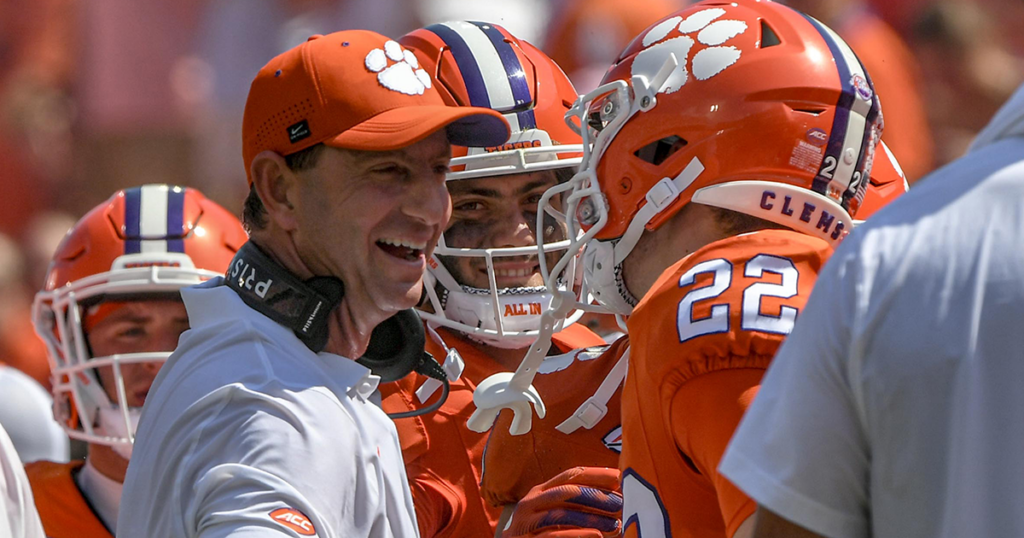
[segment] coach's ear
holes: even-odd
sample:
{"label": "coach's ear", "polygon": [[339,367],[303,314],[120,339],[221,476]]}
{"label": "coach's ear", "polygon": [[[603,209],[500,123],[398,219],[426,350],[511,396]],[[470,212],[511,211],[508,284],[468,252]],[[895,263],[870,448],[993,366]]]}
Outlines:
{"label": "coach's ear", "polygon": [[298,195],[296,188],[298,184],[298,179],[296,175],[287,165],[283,157],[277,153],[269,150],[261,151],[253,160],[250,171],[253,182],[253,186],[263,205],[269,218],[279,227],[286,231],[293,231],[297,226],[295,207],[292,201],[294,197]]}

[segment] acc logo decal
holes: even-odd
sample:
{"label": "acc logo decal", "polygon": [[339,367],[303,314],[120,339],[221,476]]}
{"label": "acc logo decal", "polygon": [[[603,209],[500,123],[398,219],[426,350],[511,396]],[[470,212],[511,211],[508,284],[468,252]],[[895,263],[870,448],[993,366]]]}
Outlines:
{"label": "acc logo decal", "polygon": [[[642,39],[642,44],[649,47],[637,54],[631,67],[631,76],[643,75],[650,77],[660,69],[670,53],[674,54],[680,64],[657,93],[673,93],[686,84],[690,71],[697,80],[706,80],[718,74],[740,59],[741,51],[733,46],[721,46],[727,41],[745,32],[747,28],[746,22],[735,20],[716,20],[727,12],[722,8],[710,8],[692,14],[684,20],[681,16],[672,17],[654,26]],[[691,60],[689,54],[696,42],[708,46],[695,53]],[[682,34],[696,33],[696,41],[689,35],[683,35],[665,40],[674,30]]]}
{"label": "acc logo decal", "polygon": [[[377,74],[378,82],[387,89],[408,95],[422,95],[431,85],[431,80],[429,74],[420,68],[416,56],[410,51],[403,49],[396,41],[390,40],[385,43],[384,49],[372,49],[365,58],[365,65],[368,70]],[[397,62],[390,65],[389,62]]]}
{"label": "acc logo decal", "polygon": [[279,508],[269,513],[270,518],[279,524],[292,530],[303,536],[315,536],[316,532],[314,526],[306,516],[297,510],[290,508]]}
{"label": "acc logo decal", "polygon": [[602,440],[606,447],[617,453],[621,453],[622,449],[622,427],[618,426],[607,434]]}
{"label": "acc logo decal", "polygon": [[828,140],[828,134],[823,129],[817,128],[811,128],[806,133],[806,138],[808,142],[815,146],[820,147],[825,145]]}

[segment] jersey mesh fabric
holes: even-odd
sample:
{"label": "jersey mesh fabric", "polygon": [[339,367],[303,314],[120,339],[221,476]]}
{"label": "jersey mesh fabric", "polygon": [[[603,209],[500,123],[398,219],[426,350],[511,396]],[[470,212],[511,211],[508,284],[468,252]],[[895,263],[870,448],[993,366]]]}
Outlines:
{"label": "jersey mesh fabric", "polygon": [[[622,458],[625,537],[641,536],[643,527],[664,526],[676,537],[720,538],[731,535],[755,509],[754,503],[715,471],[738,421],[753,398],[764,371],[792,324],[781,321],[802,309],[819,271],[832,250],[823,240],[789,231],[767,230],[728,238],[706,246],[667,269],[635,309],[627,324],[632,348],[622,399],[623,449]],[[760,276],[745,276],[767,266],[777,271],[762,271]]]}

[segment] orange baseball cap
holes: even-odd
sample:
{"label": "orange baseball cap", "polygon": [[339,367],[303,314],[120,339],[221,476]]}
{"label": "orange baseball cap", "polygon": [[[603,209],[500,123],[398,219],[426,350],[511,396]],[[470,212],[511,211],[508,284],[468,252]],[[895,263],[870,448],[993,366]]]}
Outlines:
{"label": "orange baseball cap", "polygon": [[415,55],[395,41],[371,31],[349,30],[323,36],[317,35],[276,57],[260,70],[251,85],[243,117],[243,153],[248,181],[252,183],[250,168],[255,156],[266,149],[285,156],[320,143],[337,148],[383,151],[399,149],[419,141],[444,127],[452,144],[467,146],[497,146],[509,138],[509,126],[501,114],[487,108],[446,106],[434,86],[433,75],[421,69]]}

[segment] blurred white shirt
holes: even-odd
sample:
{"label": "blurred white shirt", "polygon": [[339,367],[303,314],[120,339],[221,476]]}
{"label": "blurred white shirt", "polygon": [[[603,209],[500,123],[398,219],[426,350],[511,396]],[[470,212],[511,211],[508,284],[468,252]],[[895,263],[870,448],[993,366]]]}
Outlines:
{"label": "blurred white shirt", "polygon": [[70,440],[58,423],[52,417],[52,396],[31,377],[14,368],[0,365],[0,423],[7,432],[23,463],[43,460],[65,463],[69,461]]}
{"label": "blurred white shirt", "polygon": [[419,535],[395,426],[379,406],[378,378],[353,360],[329,353],[312,353],[291,331],[245,305],[219,278],[181,292],[192,328],[180,337],[178,348],[161,369],[145,403],[125,482],[117,528],[119,536],[219,537],[316,535],[322,538],[405,538]]}
{"label": "blurred white shirt", "polygon": [[45,538],[40,520],[24,468],[10,439],[0,425],[0,536],[14,538]]}

